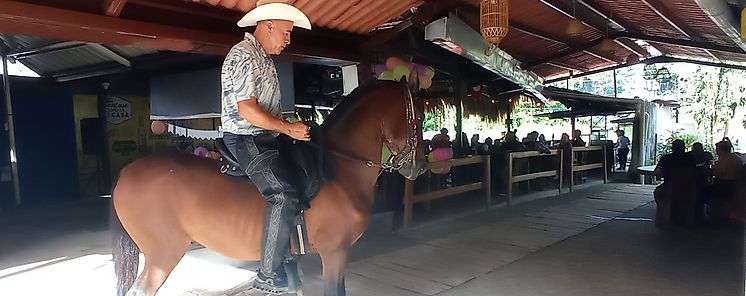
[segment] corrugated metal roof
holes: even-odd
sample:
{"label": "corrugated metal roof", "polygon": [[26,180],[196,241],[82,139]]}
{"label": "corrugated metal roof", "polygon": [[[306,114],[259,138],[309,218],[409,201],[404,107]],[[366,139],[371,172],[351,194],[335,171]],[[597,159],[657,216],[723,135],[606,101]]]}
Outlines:
{"label": "corrugated metal roof", "polygon": [[[306,14],[314,26],[318,26],[341,31],[360,34],[366,34],[382,24],[398,17],[411,8],[416,7],[422,4],[423,0],[297,0],[287,2],[295,6]],[[256,7],[256,0],[195,0],[195,2],[241,11],[248,12]]]}
{"label": "corrugated metal roof", "polygon": [[11,55],[18,54],[15,58],[41,76],[48,76],[53,74],[75,69],[79,69],[90,66],[116,63],[117,59],[112,56],[111,52],[118,55],[127,60],[144,55],[154,54],[158,51],[126,46],[119,46],[113,45],[107,46],[103,46],[95,44],[88,44],[81,42],[64,42],[67,46],[55,48],[56,45],[63,44],[59,41],[41,38],[26,36],[22,36],[0,35],[0,38],[13,47]]}
{"label": "corrugated metal roof", "polygon": [[130,58],[145,55],[157,53],[158,51],[154,50],[135,47],[123,46],[111,45],[107,45],[108,48],[121,55],[125,57]]}
{"label": "corrugated metal roof", "polygon": [[0,33],[0,38],[7,44],[15,49],[19,49],[38,48],[52,44],[58,42],[58,41],[47,39],[29,36],[2,35]]}

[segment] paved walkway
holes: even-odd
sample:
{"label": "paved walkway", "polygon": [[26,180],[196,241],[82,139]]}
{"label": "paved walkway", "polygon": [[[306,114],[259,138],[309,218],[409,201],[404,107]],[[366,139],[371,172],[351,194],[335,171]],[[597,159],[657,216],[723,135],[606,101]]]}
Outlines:
{"label": "paved walkway", "polygon": [[[652,187],[627,184],[612,184],[518,205],[510,208],[494,209],[463,217],[429,223],[412,229],[385,234],[367,235],[353,250],[346,274],[348,295],[372,296],[479,295],[743,295],[743,234],[742,230],[686,229],[659,231],[653,225]],[[69,211],[78,214],[95,211],[92,215],[69,223],[20,225],[12,222],[25,218],[34,222],[33,217],[15,217],[5,224],[0,219],[0,231],[7,234],[0,237],[0,295],[111,295],[113,282],[108,246],[108,231],[100,225],[102,213],[107,208],[96,202]],[[193,251],[181,262],[159,295],[252,295],[241,291],[253,270],[252,264],[233,261],[204,249]],[[320,260],[316,255],[303,258],[305,295],[321,295]]]}

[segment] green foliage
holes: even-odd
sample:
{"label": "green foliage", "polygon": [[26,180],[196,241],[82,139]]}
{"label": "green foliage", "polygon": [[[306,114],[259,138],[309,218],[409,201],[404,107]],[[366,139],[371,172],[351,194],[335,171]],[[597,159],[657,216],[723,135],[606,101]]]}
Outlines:
{"label": "green foliage", "polygon": [[738,108],[746,107],[746,96],[743,91],[746,86],[743,77],[746,77],[746,72],[723,68],[698,67],[689,83],[693,90],[693,96],[689,98],[685,98],[684,102],[689,103],[696,107],[692,113],[700,129],[704,131],[707,143],[712,144],[718,135],[728,134],[728,124],[734,116]]}
{"label": "green foliage", "polygon": [[532,103],[522,104],[516,107],[513,111],[513,120],[514,128],[518,128],[525,123],[534,123],[549,126],[555,126],[564,124],[564,121],[554,119],[550,119],[546,117],[538,117],[533,115],[544,113],[548,113],[567,110],[563,104],[559,102],[554,102],[542,107],[538,107]]}
{"label": "green foliage", "polygon": [[692,145],[696,142],[702,142],[706,151],[714,152],[713,146],[709,143],[705,143],[702,138],[696,135],[688,134],[683,133],[683,130],[679,129],[680,130],[672,131],[670,136],[661,143],[657,143],[656,150],[656,156],[654,160],[651,160],[651,165],[656,164],[661,157],[672,152],[671,148],[674,140],[683,140],[687,148],[690,149]]}
{"label": "green foliage", "polygon": [[433,112],[427,112],[424,114],[423,131],[439,131],[442,125],[442,119],[438,118],[438,114],[434,114]]}

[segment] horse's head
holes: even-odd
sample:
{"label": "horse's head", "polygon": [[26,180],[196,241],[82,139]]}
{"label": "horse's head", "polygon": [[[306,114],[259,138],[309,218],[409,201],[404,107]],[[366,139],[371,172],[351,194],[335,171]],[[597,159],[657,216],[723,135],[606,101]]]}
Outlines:
{"label": "horse's head", "polygon": [[419,132],[423,119],[422,110],[415,98],[419,90],[419,86],[416,82],[418,80],[415,74],[410,80],[415,82],[402,85],[408,85],[409,89],[404,88],[402,99],[393,99],[392,104],[402,104],[404,108],[395,108],[392,110],[401,110],[386,117],[383,125],[384,129],[383,133],[385,142],[384,142],[392,153],[391,159],[389,161],[390,166],[409,180],[414,180],[426,171],[426,160],[423,149],[421,136]]}

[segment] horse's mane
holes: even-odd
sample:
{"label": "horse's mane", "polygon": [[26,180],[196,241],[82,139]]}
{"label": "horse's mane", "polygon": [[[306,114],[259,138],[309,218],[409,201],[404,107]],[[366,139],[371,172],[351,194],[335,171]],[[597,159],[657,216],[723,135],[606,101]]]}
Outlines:
{"label": "horse's mane", "polygon": [[374,89],[383,86],[390,86],[398,84],[400,82],[388,81],[382,81],[374,80],[360,86],[354,90],[336,106],[322,125],[322,128],[327,131],[342,122],[343,122],[354,113],[353,111],[362,103],[366,101],[364,98]]}

